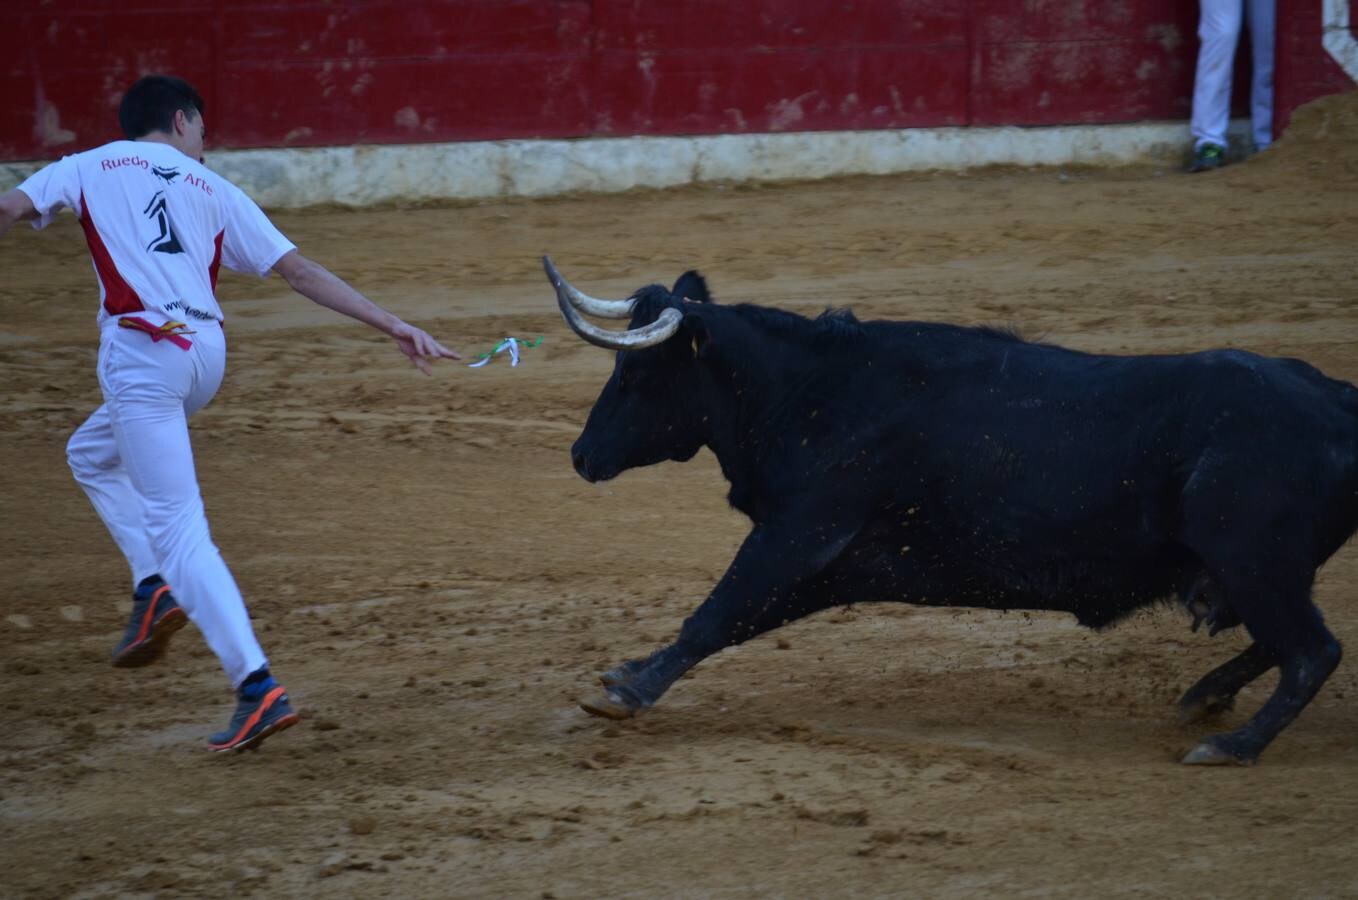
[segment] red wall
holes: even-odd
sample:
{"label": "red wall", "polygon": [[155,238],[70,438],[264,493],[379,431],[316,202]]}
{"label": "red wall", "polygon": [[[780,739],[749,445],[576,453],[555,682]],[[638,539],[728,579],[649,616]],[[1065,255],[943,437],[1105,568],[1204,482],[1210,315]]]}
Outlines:
{"label": "red wall", "polygon": [[[1196,5],[1182,0],[534,0],[362,0],[345,4],[315,0],[18,0],[0,8],[0,159],[47,158],[117,137],[116,106],[122,91],[141,74],[167,71],[194,81],[206,99],[212,147],[287,146],[601,135],[725,133],[1013,124],[1104,123],[1188,117],[1196,41]],[[1302,53],[1308,37],[1288,32],[1288,52]],[[1319,7],[1319,0],[1280,0],[1280,6]]]}

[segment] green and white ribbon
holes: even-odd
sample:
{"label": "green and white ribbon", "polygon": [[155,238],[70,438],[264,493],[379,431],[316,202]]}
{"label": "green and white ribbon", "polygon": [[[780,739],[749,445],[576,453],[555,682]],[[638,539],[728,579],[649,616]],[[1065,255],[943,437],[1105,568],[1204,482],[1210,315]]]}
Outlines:
{"label": "green and white ribbon", "polygon": [[479,354],[475,362],[468,364],[469,367],[478,368],[487,365],[496,356],[505,352],[509,353],[512,367],[518,367],[520,360],[520,349],[528,349],[536,347],[542,343],[544,336],[538,336],[535,340],[530,341],[513,337],[507,337],[499,342],[490,352]]}

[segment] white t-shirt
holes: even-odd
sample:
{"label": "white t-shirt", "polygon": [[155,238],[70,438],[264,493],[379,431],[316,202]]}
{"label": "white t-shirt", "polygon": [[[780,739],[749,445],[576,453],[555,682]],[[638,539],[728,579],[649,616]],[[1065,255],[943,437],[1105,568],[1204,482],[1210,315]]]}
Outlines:
{"label": "white t-shirt", "polygon": [[283,255],[295,248],[251,199],[230,182],[168,144],[123,140],[66,157],[42,169],[19,185],[41,215],[33,227],[46,228],[61,207],[71,207],[80,218],[101,288],[100,324],[110,317],[147,311],[161,324],[165,319],[203,323],[224,319],[214,293],[219,265],[263,277]]}

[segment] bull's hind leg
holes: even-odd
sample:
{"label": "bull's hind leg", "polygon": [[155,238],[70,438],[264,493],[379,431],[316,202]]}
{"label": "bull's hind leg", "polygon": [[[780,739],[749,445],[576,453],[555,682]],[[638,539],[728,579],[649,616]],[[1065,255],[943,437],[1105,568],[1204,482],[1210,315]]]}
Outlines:
{"label": "bull's hind leg", "polygon": [[1182,696],[1178,705],[1180,719],[1184,724],[1203,721],[1232,708],[1236,694],[1244,687],[1278,664],[1272,652],[1256,642],[1235,657],[1213,670],[1202,678]]}
{"label": "bull's hind leg", "polygon": [[1213,604],[1225,622],[1238,617],[1258,646],[1210,674],[1185,696],[1187,701],[1215,696],[1218,690],[1246,683],[1269,655],[1281,674],[1273,694],[1246,724],[1236,730],[1206,737],[1182,759],[1187,764],[1250,764],[1309,704],[1340,660],[1342,650],[1310,598],[1318,558],[1312,510],[1319,507],[1317,499],[1281,488],[1295,474],[1279,470],[1278,460],[1246,450],[1205,452],[1184,487],[1181,540],[1197,554],[1218,598]]}
{"label": "bull's hind leg", "polygon": [[1254,655],[1249,651],[1207,676],[1199,685],[1210,683],[1204,695],[1211,695],[1215,687],[1246,683],[1251,672],[1261,667],[1267,669],[1265,653],[1280,667],[1280,680],[1273,694],[1253,717],[1238,730],[1205,738],[1182,759],[1185,764],[1252,764],[1268,744],[1295,719],[1316,694],[1341,659],[1341,646],[1324,625],[1321,615],[1309,599],[1309,576],[1304,590],[1264,591],[1257,585],[1236,592],[1228,588],[1227,597],[1260,648]]}

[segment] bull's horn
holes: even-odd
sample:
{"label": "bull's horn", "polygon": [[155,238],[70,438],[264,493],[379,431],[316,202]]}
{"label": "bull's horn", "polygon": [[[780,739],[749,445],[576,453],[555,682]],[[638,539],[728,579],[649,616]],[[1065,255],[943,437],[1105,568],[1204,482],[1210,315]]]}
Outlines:
{"label": "bull's horn", "polygon": [[559,293],[563,291],[571,304],[586,314],[601,318],[620,319],[629,318],[636,301],[634,299],[622,300],[607,300],[593,297],[583,293],[568,282],[554,268],[548,256],[543,259],[549,275]]}
{"label": "bull's horn", "polygon": [[675,333],[682,319],[682,314],[678,309],[668,308],[663,310],[656,321],[643,327],[621,331],[614,331],[598,327],[584,319],[571,303],[567,291],[571,288],[557,270],[549,257],[543,257],[545,271],[557,294],[559,308],[565,320],[574,332],[587,342],[599,347],[612,350],[635,350],[662,343]]}

